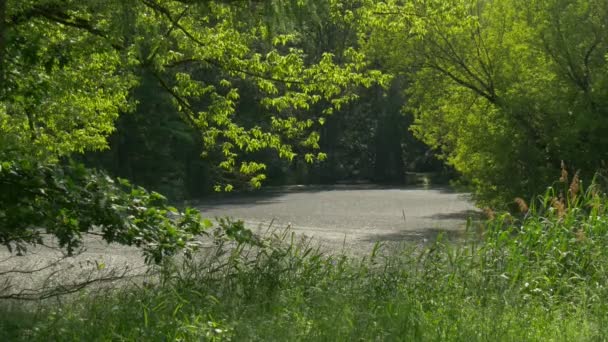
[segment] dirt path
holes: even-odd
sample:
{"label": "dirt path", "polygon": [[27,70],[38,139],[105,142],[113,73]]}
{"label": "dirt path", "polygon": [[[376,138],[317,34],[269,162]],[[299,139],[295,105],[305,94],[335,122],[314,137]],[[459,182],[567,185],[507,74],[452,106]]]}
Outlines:
{"label": "dirt path", "polygon": [[197,206],[205,216],[212,217],[228,216],[244,220],[250,228],[260,231],[266,230],[270,224],[275,228],[291,227],[296,233],[314,238],[331,249],[345,247],[356,251],[367,250],[377,241],[420,241],[432,239],[442,230],[449,235],[457,235],[463,231],[468,217],[474,217],[480,214],[465,194],[461,194],[445,189],[404,188],[400,189],[369,186],[337,186],[328,188],[310,188],[297,191],[277,191],[259,195],[240,197],[204,202]]}
{"label": "dirt path", "polygon": [[[327,251],[344,251],[350,254],[366,254],[379,241],[391,243],[406,241],[421,242],[434,239],[438,232],[445,232],[449,235],[458,236],[464,229],[467,217],[474,216],[479,213],[466,196],[446,189],[433,189],[409,188],[398,189],[369,186],[335,186],[327,188],[283,188],[254,195],[231,197],[200,202],[196,206],[207,217],[231,217],[245,221],[250,229],[262,233],[269,228],[281,230],[289,227],[299,236],[311,237]],[[60,251],[46,247],[31,248],[25,256],[13,256],[4,248],[0,248],[0,293],[15,293],[28,294],[55,285],[78,284],[94,278],[119,276],[124,272],[131,274],[142,274],[146,269],[140,252],[135,248],[106,244],[97,237],[85,237],[86,250],[76,257],[63,259]],[[27,273],[42,268],[41,272]],[[52,245],[52,239],[47,242]]]}

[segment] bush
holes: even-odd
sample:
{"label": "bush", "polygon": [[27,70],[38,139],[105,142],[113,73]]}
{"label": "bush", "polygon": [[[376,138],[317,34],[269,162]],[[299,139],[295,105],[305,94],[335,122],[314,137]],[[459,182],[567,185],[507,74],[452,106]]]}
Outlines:
{"label": "bush", "polygon": [[57,238],[59,245],[71,254],[80,246],[83,234],[90,233],[101,235],[105,241],[141,247],[147,261],[159,263],[165,257],[179,252],[192,253],[199,245],[198,239],[212,223],[201,218],[198,211],[187,207],[182,213],[168,205],[166,198],[159,194],[131,185],[128,181],[120,179],[116,181],[103,172],[86,168],[79,164],[47,164],[25,160],[0,161],[0,244],[24,254],[28,245],[42,243],[41,234],[45,232]]}

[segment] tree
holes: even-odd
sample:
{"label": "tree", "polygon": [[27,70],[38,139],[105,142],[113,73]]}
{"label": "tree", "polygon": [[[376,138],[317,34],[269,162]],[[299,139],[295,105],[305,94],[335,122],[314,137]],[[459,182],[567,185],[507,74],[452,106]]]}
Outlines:
{"label": "tree", "polygon": [[[203,140],[209,149],[221,147],[226,159],[225,168],[255,175],[262,165],[236,165],[237,150],[256,150],[270,147],[286,158],[293,158],[292,149],[281,141],[280,136],[293,135],[315,123],[307,120],[294,120],[293,111],[306,108],[325,98],[335,105],[351,100],[352,95],[344,90],[353,85],[370,84],[379,76],[378,72],[362,72],[365,66],[362,55],[351,49],[346,51],[343,65],[334,64],[332,55],[326,54],[313,64],[306,66],[304,51],[289,47],[295,35],[286,33],[270,38],[262,21],[249,25],[238,22],[239,11],[258,11],[258,3],[225,4],[211,1],[199,2],[141,0],[126,2],[88,2],[84,4],[68,1],[34,1],[8,7],[7,28],[3,35],[11,38],[3,62],[7,77],[4,98],[6,110],[3,120],[13,119],[9,127],[26,126],[26,132],[12,133],[15,139],[30,139],[38,149],[52,156],[66,155],[72,152],[106,147],[105,137],[113,128],[112,123],[120,112],[128,109],[128,93],[143,70],[148,71],[173,98],[184,119],[201,130]],[[252,83],[265,97],[260,101],[267,109],[268,131],[256,127],[240,127],[234,123],[235,109],[240,95],[233,83],[242,79]],[[205,73],[193,76],[184,68],[191,65],[216,71],[214,79],[204,79]],[[302,137],[301,144],[316,147],[318,138],[315,134]],[[52,108],[49,104],[62,103],[61,108]]]}
{"label": "tree", "polygon": [[[4,233],[2,243],[8,244],[14,239],[24,242],[36,242],[36,228],[64,214],[68,215],[54,226],[70,231],[60,243],[69,247],[77,243],[81,232],[91,228],[85,216],[107,204],[104,200],[85,210],[61,210],[77,204],[69,201],[57,206],[43,193],[58,186],[62,198],[69,198],[71,193],[85,193],[102,178],[68,170],[64,161],[75,153],[107,148],[107,136],[114,131],[116,118],[134,108],[132,92],[144,75],[153,79],[171,99],[183,121],[198,132],[205,154],[214,153],[222,157],[219,166],[227,176],[246,177],[255,188],[265,179],[263,163],[243,158],[243,154],[264,150],[274,151],[281,158],[292,159],[297,156],[293,146],[300,146],[307,161],[325,158],[324,153],[313,153],[319,146],[319,134],[312,130],[323,113],[309,113],[312,106],[323,101],[328,107],[321,111],[326,113],[356,98],[353,89],[387,80],[380,72],[369,69],[362,53],[352,49],[345,49],[338,64],[331,53],[322,54],[317,60],[307,60],[305,51],[296,47],[297,33],[289,32],[272,33],[263,14],[268,11],[268,4],[257,2],[162,0],[93,1],[49,0],[3,1],[0,6],[0,68],[2,80],[0,87],[0,159],[4,161],[0,183],[5,188],[15,190],[2,198],[2,208],[15,205],[15,195],[27,193],[21,206],[27,210],[18,217],[35,217],[34,212],[42,209],[43,220],[27,220],[17,224],[13,212],[2,209],[0,227]],[[238,106],[243,83],[258,94],[258,104],[266,110],[257,123],[239,119]],[[120,225],[103,217],[96,224],[107,225],[105,239],[131,243],[133,238],[111,238]],[[124,205],[141,197],[153,196],[147,203],[154,206],[158,196],[127,187],[127,194],[135,192],[134,198],[120,202]],[[110,185],[94,193],[102,197],[119,191],[120,187]],[[171,212],[164,203],[152,216],[160,220]],[[164,232],[179,229],[180,224],[158,223]],[[218,189],[231,190],[232,184],[217,184]],[[120,209],[113,214],[111,204],[108,215],[122,216]],[[144,219],[149,213],[145,210],[135,219]],[[123,225],[139,224],[127,218]],[[63,176],[72,188],[61,185]],[[149,226],[144,225],[140,232],[145,235]],[[241,21],[246,12],[250,20]]]}
{"label": "tree", "polygon": [[[429,148],[417,142],[407,130],[409,120],[402,115],[401,110],[405,96],[400,90],[408,80],[396,74],[387,87],[380,86],[356,90],[358,100],[334,109],[319,131],[321,135],[320,144],[322,151],[327,152],[327,161],[312,164],[298,163],[295,167],[291,167],[289,175],[296,174],[296,182],[315,182],[330,183],[342,180],[373,180],[379,182],[402,182],[404,178],[404,168],[419,170],[421,164],[414,162]],[[334,1],[309,1],[306,7],[296,7],[293,15],[296,19],[289,22],[296,32],[301,33],[300,45],[309,52],[307,59],[317,60],[326,52],[332,52],[339,62],[347,49],[360,48],[358,32],[359,27],[365,23],[362,8],[364,1],[356,0],[336,0]],[[377,54],[371,49],[366,52],[370,66],[379,68],[382,53]]]}
{"label": "tree", "polygon": [[[600,160],[605,159],[607,143],[603,133],[608,122],[605,118],[606,68],[608,5],[603,1],[529,1],[452,0],[448,1],[398,1],[369,3],[366,9],[368,20],[366,41],[370,49],[375,48],[385,54],[385,64],[395,71],[408,73],[414,83],[408,90],[411,97],[407,108],[417,117],[413,130],[423,141],[440,150],[444,159],[474,183],[479,200],[498,206],[509,202],[516,196],[529,196],[540,191],[558,175],[561,161],[590,177],[601,165]],[[382,50],[383,46],[392,46],[391,51]]]}

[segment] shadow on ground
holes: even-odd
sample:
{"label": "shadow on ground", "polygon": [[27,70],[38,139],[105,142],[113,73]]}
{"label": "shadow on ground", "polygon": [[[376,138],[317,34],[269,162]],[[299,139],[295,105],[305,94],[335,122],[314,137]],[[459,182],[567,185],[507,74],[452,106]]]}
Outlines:
{"label": "shadow on ground", "polygon": [[445,186],[401,186],[370,184],[350,184],[346,185],[298,185],[274,187],[268,187],[253,191],[215,194],[202,199],[196,199],[183,203],[188,206],[193,206],[201,210],[211,210],[221,208],[232,205],[238,205],[242,207],[251,207],[262,204],[275,204],[280,202],[280,198],[293,193],[316,193],[332,191],[350,191],[373,190],[410,190],[414,191],[423,190],[429,190],[436,191],[441,194],[460,194],[468,200],[469,194],[461,192]]}
{"label": "shadow on ground", "polygon": [[484,218],[484,214],[478,210],[464,210],[464,211],[449,213],[440,213],[424,217],[428,219],[439,220],[466,220],[470,219],[477,220],[481,220]]}
{"label": "shadow on ground", "polygon": [[380,242],[435,242],[440,234],[445,238],[450,241],[460,240],[465,238],[467,234],[465,230],[448,230],[437,228],[425,228],[417,230],[392,232],[385,234],[371,234],[361,239],[362,241],[371,243]]}

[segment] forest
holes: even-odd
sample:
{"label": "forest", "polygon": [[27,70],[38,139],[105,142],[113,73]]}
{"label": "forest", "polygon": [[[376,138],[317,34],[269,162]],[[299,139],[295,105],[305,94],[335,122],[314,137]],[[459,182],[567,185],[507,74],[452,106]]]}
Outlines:
{"label": "forest", "polygon": [[[139,248],[156,275],[152,285],[109,289],[103,300],[95,299],[96,284],[73,290],[54,288],[36,298],[0,292],[0,340],[371,340],[601,340],[607,338],[606,275],[608,228],[606,201],[608,143],[608,1],[599,0],[0,0],[0,243],[11,256],[25,254],[51,237],[68,257],[77,253],[88,233],[104,241]],[[476,205],[485,211],[487,222],[468,225],[466,240],[455,243],[439,239],[428,246],[406,246],[398,251],[376,250],[365,258],[328,254],[284,236],[257,236],[240,222],[226,220],[217,225],[183,202],[226,193],[251,193],[267,187],[298,184],[368,183],[404,186],[420,173],[433,175],[434,180],[469,192]],[[212,240],[218,248],[214,258],[200,258],[201,238]],[[81,298],[50,305],[44,301],[66,295]],[[5,277],[20,271],[0,268],[0,291]]]}

